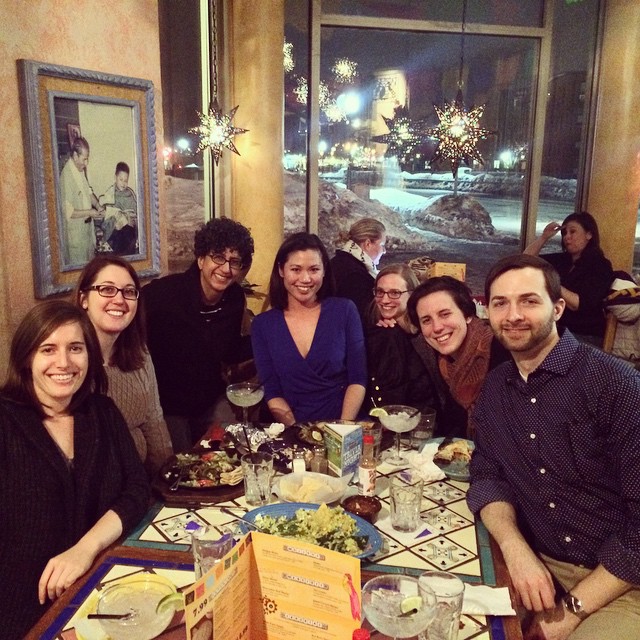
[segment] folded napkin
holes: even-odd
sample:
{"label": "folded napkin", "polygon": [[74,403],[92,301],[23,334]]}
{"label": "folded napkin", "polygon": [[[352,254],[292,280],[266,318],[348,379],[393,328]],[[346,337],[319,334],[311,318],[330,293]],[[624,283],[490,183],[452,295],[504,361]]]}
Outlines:
{"label": "folded napkin", "polygon": [[280,434],[284,432],[286,426],[282,423],[272,423],[263,430],[271,439],[277,438]]}
{"label": "folded napkin", "polygon": [[403,454],[409,463],[411,470],[414,471],[426,482],[444,479],[446,474],[432,461],[438,450],[439,442],[427,443],[420,452],[416,451],[410,451]]}
{"label": "folded napkin", "polygon": [[490,615],[511,616],[516,614],[512,606],[509,591],[507,587],[491,587],[484,585],[477,585],[465,584],[464,594],[462,608],[462,613],[472,615]]}

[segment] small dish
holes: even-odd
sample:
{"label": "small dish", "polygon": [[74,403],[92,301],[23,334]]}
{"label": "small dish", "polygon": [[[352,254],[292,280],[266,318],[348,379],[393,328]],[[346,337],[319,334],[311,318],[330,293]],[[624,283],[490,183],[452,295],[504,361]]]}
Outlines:
{"label": "small dish", "polygon": [[370,523],[374,524],[382,507],[380,500],[373,496],[367,496],[353,495],[344,499],[341,504],[345,510],[355,515],[360,517]]}

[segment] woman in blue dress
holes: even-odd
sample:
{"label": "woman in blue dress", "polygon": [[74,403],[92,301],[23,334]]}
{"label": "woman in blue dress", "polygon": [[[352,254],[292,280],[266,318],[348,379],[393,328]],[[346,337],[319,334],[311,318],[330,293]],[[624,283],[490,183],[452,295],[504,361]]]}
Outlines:
{"label": "woman in blue dress", "polygon": [[303,421],[344,419],[351,420],[356,418],[363,402],[367,380],[365,346],[361,322],[354,303],[347,299],[333,297],[333,279],[327,251],[317,235],[302,232],[294,234],[283,242],[275,258],[269,288],[272,309],[255,317],[252,326],[252,339],[254,355],[259,377],[264,385],[267,404],[274,418],[287,426]]}

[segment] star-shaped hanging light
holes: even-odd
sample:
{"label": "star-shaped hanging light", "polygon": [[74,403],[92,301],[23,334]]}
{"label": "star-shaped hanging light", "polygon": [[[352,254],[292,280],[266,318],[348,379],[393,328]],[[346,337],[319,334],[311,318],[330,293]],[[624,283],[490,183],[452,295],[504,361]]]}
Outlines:
{"label": "star-shaped hanging light", "polygon": [[234,137],[249,130],[236,127],[231,123],[239,106],[234,107],[228,114],[224,114],[220,108],[216,97],[214,99],[207,114],[197,112],[200,119],[200,125],[188,130],[198,135],[200,139],[198,149],[200,151],[209,148],[212,152],[215,163],[218,164],[224,148],[240,155],[234,143]]}
{"label": "star-shaped hanging light", "polygon": [[382,117],[389,130],[386,134],[372,136],[371,140],[375,142],[387,144],[387,148],[385,152],[385,156],[395,156],[401,164],[407,161],[415,148],[421,143],[423,136],[421,135],[419,126],[415,124],[411,121],[408,109],[403,106],[399,106],[394,109],[394,114],[392,118]]}
{"label": "star-shaped hanging light", "polygon": [[355,82],[354,81],[358,74],[357,68],[358,63],[347,58],[340,58],[335,60],[332,70],[336,81],[343,84]]}
{"label": "star-shaped hanging light", "polygon": [[429,165],[445,160],[450,160],[453,177],[457,178],[457,172],[461,162],[471,167],[472,160],[476,160],[482,164],[483,160],[476,147],[479,141],[485,139],[495,132],[479,127],[479,121],[484,111],[484,105],[467,110],[464,104],[462,90],[459,89],[454,102],[446,102],[443,108],[434,105],[439,121],[437,126],[427,129],[424,133],[429,137],[436,139],[438,143]]}

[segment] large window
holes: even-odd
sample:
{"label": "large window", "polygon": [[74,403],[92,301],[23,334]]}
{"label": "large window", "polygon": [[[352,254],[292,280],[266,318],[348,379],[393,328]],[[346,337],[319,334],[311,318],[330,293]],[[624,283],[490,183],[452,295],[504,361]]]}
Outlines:
{"label": "large window", "polygon": [[[467,280],[473,291],[479,293],[488,267],[502,255],[516,251],[550,220],[560,220],[580,205],[583,153],[588,136],[590,88],[597,30],[598,0],[584,0],[580,3],[555,2],[554,14],[543,21],[543,2],[496,2],[489,0],[469,2],[463,40],[461,36],[462,1],[442,3],[384,1],[370,2],[315,1],[310,30],[306,2],[287,0],[285,33],[291,58],[285,68],[285,180],[287,197],[301,204],[308,162],[311,200],[309,228],[317,229],[328,246],[334,249],[338,233],[363,214],[380,219],[389,229],[387,263],[424,255],[439,261],[467,263]],[[462,67],[462,93],[466,107],[485,106],[479,126],[494,132],[477,144],[478,156],[461,165],[455,181],[448,164],[430,165],[437,141],[418,134],[439,123],[434,105],[441,107],[455,99]],[[288,230],[306,225],[306,210],[287,205],[285,215]],[[319,52],[317,68],[308,67],[308,49]]]}

